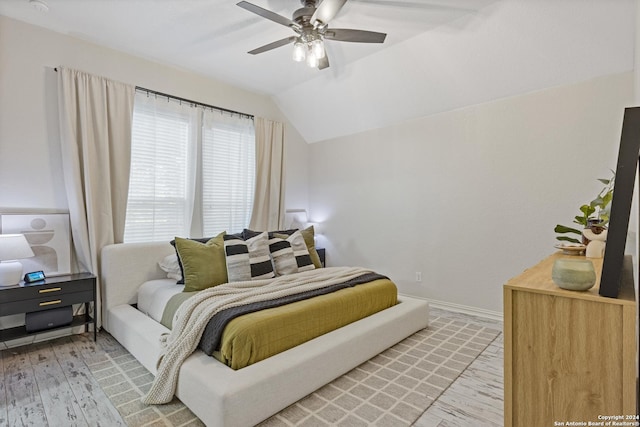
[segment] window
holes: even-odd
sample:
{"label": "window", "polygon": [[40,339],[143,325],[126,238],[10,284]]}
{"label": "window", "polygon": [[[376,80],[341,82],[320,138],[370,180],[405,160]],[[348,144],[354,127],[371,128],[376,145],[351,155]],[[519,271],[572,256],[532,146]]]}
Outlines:
{"label": "window", "polygon": [[202,215],[203,235],[208,236],[217,234],[224,230],[239,231],[248,226],[253,205],[253,199],[255,184],[255,136],[252,122],[248,123],[243,119],[236,117],[227,117],[225,121],[214,120],[210,117],[205,120],[202,135]]}
{"label": "window", "polygon": [[248,226],[252,210],[255,181],[255,137],[252,119],[219,111],[196,106],[137,91],[134,107],[131,158],[131,169],[124,242],[171,240],[176,236],[208,236],[217,234],[222,231],[237,232]]}

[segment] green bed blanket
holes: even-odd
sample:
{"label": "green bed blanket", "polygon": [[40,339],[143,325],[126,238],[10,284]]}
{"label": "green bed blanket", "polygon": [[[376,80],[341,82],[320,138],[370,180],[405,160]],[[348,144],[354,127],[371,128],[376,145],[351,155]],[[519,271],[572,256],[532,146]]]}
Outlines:
{"label": "green bed blanket", "polygon": [[244,315],[231,321],[224,330],[220,352],[216,355],[219,360],[234,369],[238,369],[260,361],[331,331],[397,304],[397,288],[389,279],[380,279],[375,281],[283,306]]}
{"label": "green bed blanket", "polygon": [[[394,283],[388,279],[384,278],[282,306],[245,314],[230,321],[223,331],[220,350],[213,353],[214,357],[234,369],[239,369],[289,349],[331,331],[397,304],[397,289]],[[162,324],[170,329],[174,314],[181,303],[195,293],[180,293],[170,300],[163,314]]]}

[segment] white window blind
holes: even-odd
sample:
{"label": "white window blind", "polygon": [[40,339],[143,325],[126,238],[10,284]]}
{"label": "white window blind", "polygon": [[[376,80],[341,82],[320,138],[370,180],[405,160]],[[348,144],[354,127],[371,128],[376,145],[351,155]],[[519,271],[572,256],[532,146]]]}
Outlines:
{"label": "white window blind", "polygon": [[202,212],[203,232],[205,236],[215,235],[222,231],[236,232],[248,227],[252,211],[255,183],[255,137],[253,122],[239,117],[224,115],[218,113],[205,111],[205,115],[202,136]]}
{"label": "white window blind", "polygon": [[248,226],[252,209],[255,174],[255,138],[252,119],[237,117],[156,96],[138,92],[135,100],[133,121],[131,170],[124,241],[131,242],[170,240],[176,236],[187,237],[196,237],[213,235],[225,230],[233,232]]}

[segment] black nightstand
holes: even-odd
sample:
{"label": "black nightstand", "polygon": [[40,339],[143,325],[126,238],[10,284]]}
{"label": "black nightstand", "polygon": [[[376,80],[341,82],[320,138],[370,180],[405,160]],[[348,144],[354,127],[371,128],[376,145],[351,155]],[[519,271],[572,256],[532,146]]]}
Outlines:
{"label": "black nightstand", "polygon": [[[21,326],[0,330],[0,342],[2,342],[49,331],[80,326],[84,325],[87,332],[90,324],[94,324],[94,342],[97,338],[97,330],[95,322],[97,312],[96,295],[96,277],[89,273],[81,273],[47,278],[43,281],[31,283],[22,283],[7,287],[0,287],[0,317],[17,314],[36,312],[83,303],[85,307],[85,313],[73,317],[71,324],[51,328],[35,332],[27,332],[26,327]],[[93,315],[90,314],[90,302],[94,302]]]}

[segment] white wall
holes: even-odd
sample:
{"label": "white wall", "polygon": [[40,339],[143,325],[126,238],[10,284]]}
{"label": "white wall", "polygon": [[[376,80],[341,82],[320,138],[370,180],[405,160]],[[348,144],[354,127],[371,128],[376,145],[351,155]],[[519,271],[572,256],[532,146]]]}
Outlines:
{"label": "white wall", "polygon": [[269,98],[239,89],[199,75],[111,50],[74,38],[0,16],[0,210],[43,209],[66,210],[67,205],[61,168],[57,121],[56,75],[52,68],[62,65],[109,78],[181,97],[276,120],[286,123],[287,163],[292,166],[287,170],[287,206],[306,208],[307,201],[307,173],[305,167],[308,146]]}
{"label": "white wall", "polygon": [[[502,286],[505,281],[554,251],[555,237],[553,230],[556,223],[570,224],[580,205],[593,199],[601,187],[596,178],[609,177],[609,169],[615,168],[624,107],[633,105],[634,76],[628,72],[425,117],[402,124],[313,144],[310,155],[310,218],[320,224],[320,246],[326,246],[330,265],[363,265],[390,276],[398,283],[401,292],[497,312],[502,312]],[[416,283],[415,272],[422,272],[422,283]]]}

